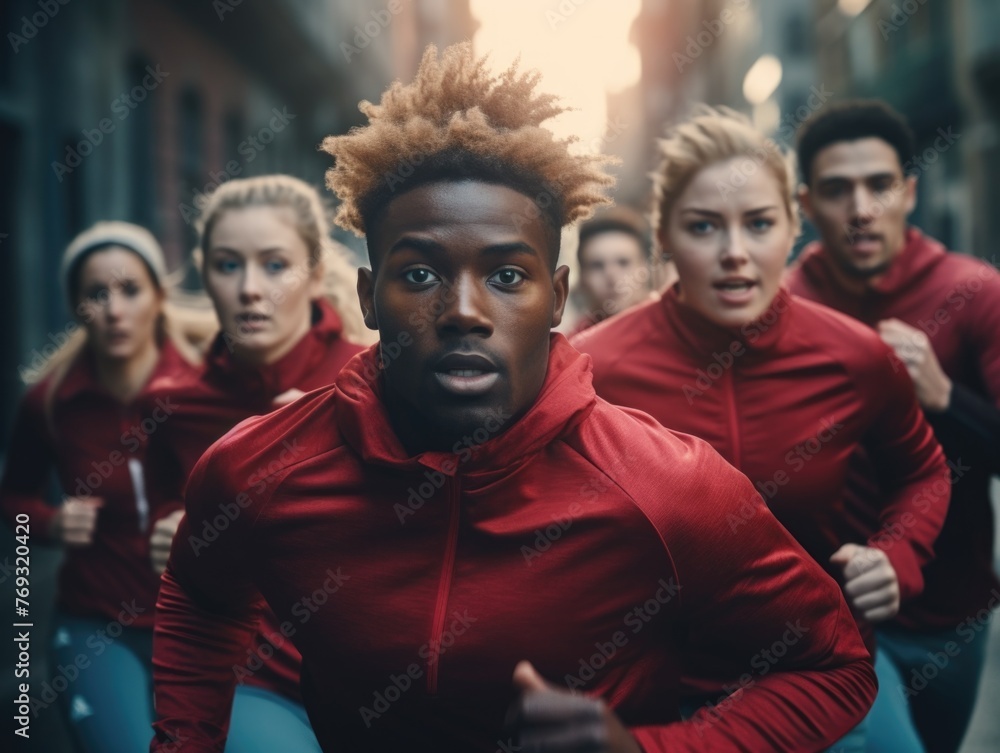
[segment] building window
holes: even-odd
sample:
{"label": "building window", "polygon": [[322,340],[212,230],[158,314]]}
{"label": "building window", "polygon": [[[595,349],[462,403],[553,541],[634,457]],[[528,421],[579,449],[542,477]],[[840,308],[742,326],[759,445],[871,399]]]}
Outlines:
{"label": "building window", "polygon": [[[157,223],[155,185],[155,147],[157,135],[157,120],[156,113],[158,106],[155,87],[147,94],[147,101],[132,111],[125,125],[128,131],[129,216],[133,222],[149,229],[155,234],[158,230]],[[147,73],[148,59],[137,56],[128,63],[126,79],[131,87],[140,84]]]}
{"label": "building window", "polygon": [[[199,197],[203,187],[200,183],[203,173],[203,124],[203,105],[201,96],[193,89],[189,88],[184,90],[180,97],[178,121],[179,125],[179,169],[180,201],[197,209],[200,204]],[[186,221],[183,216],[178,216],[182,226],[180,235],[186,250],[193,248],[197,241],[197,234],[192,222]]]}

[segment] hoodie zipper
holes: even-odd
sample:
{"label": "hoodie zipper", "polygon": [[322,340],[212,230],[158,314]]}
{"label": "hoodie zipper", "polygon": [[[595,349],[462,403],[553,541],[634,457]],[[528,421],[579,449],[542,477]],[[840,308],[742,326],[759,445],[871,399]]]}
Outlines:
{"label": "hoodie zipper", "polygon": [[729,416],[729,427],[731,439],[733,459],[732,464],[737,469],[742,471],[742,452],[739,421],[735,392],[735,365],[727,370],[728,376],[727,384],[728,388]]}
{"label": "hoodie zipper", "polygon": [[440,655],[439,651],[444,627],[457,548],[458,529],[460,508],[460,489],[457,477],[450,482],[449,523],[443,563],[438,588],[430,645],[434,661],[428,665],[427,681],[428,691],[431,695],[437,695],[438,685]]}

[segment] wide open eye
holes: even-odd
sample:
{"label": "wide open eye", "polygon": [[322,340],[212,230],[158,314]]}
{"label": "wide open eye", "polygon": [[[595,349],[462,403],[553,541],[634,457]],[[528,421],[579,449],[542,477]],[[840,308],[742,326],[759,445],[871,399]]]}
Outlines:
{"label": "wide open eye", "polygon": [[288,263],[279,258],[274,258],[266,261],[264,265],[264,268],[267,273],[271,275],[278,274],[288,268]]}
{"label": "wide open eye", "polygon": [[408,282],[419,285],[426,284],[440,280],[431,270],[423,267],[408,269],[403,274],[403,278]]}
{"label": "wide open eye", "polygon": [[217,258],[212,264],[213,269],[222,274],[231,274],[236,272],[241,267],[240,263],[233,259],[227,258]]}
{"label": "wide open eye", "polygon": [[517,269],[509,268],[505,268],[496,272],[490,279],[495,283],[505,287],[517,285],[525,279],[525,275]]}

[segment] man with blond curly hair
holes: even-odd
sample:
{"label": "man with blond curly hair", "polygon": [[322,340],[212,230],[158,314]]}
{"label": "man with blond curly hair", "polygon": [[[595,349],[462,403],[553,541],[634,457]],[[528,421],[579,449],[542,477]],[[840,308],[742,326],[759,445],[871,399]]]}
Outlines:
{"label": "man with blond curly hair", "polygon": [[[338,222],[366,237],[372,267],[359,272],[358,291],[366,322],[381,341],[348,364],[334,385],[240,426],[206,452],[188,483],[186,519],[176,537],[158,603],[155,648],[157,722],[152,751],[222,751],[237,665],[242,664],[259,605],[265,600],[303,656],[302,691],[313,727],[324,751],[807,751],[821,749],[858,723],[876,692],[870,660],[837,587],[769,515],[754,488],[703,441],[671,432],[643,414],[618,409],[594,396],[589,361],[555,333],[567,296],[567,267],[558,265],[560,229],[605,202],[602,158],[574,155],[540,123],[561,111],[552,97],[535,93],[537,76],[511,68],[497,78],[463,45],[426,54],[414,83],[394,85],[377,105],[362,103],[369,125],[323,143],[336,162],[327,181],[342,201]],[[720,705],[682,722],[677,708],[681,664],[691,633],[718,647],[718,660],[779,655],[752,683]],[[283,441],[302,448],[292,462],[279,459]],[[189,540],[205,530],[213,540],[195,553]],[[748,520],[736,534],[727,522],[738,514]]]}

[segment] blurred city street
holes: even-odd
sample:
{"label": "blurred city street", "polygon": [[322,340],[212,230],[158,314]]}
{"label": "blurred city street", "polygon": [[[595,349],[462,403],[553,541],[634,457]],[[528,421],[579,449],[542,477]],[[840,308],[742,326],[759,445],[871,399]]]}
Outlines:
{"label": "blurred city street", "polygon": [[[196,259],[199,214],[214,190],[234,179],[285,172],[319,189],[331,214],[338,204],[324,181],[333,161],[318,145],[365,122],[358,102],[377,102],[392,81],[412,81],[428,44],[444,48],[467,39],[499,74],[516,59],[541,72],[543,91],[554,91],[576,111],[558,116],[551,126],[560,138],[574,138],[574,151],[611,155],[615,203],[646,217],[651,209],[658,137],[704,104],[735,109],[782,148],[794,148],[798,129],[831,103],[854,98],[882,99],[907,118],[918,148],[903,172],[916,178],[916,205],[908,221],[949,248],[1000,267],[1000,2],[990,0],[315,0],[3,0],[0,20],[0,256],[7,265],[0,282],[0,467],[8,456],[17,410],[28,383],[77,330],[59,267],[69,241],[99,220],[122,220],[147,228],[161,245],[167,269],[179,292],[208,310]],[[31,551],[34,691],[57,673],[39,636],[50,636],[62,550],[33,541]],[[1000,753],[1000,620],[993,615],[985,670],[973,719],[959,753]],[[33,722],[31,739],[10,741],[8,715],[0,749],[52,753],[76,751],[54,696]],[[0,605],[15,602],[13,532],[0,521]],[[571,314],[582,315],[576,235],[565,231],[560,260],[571,267]],[[7,702],[16,695],[16,650],[8,639],[0,661],[0,689]],[[369,265],[365,240],[337,226],[331,232],[347,251],[353,269]],[[994,477],[995,561],[1000,571],[1000,482]],[[792,251],[793,260],[820,232],[806,221]],[[55,505],[68,493],[53,476],[48,500]]]}

